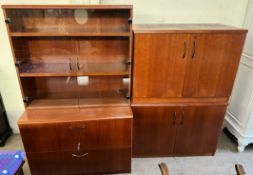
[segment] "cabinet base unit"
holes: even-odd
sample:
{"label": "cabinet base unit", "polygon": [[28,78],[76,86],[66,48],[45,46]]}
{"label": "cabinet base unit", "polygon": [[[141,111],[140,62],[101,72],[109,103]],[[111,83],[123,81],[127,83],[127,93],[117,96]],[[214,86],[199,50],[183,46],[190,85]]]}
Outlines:
{"label": "cabinet base unit", "polygon": [[216,150],[218,141],[221,131],[226,109],[226,105],[215,105],[207,106],[203,105],[197,106],[172,106],[174,107],[162,106],[147,105],[143,106],[133,106],[134,121],[133,124],[133,157],[142,157],[175,156],[191,156],[210,155],[214,155]]}
{"label": "cabinet base unit", "polygon": [[132,113],[130,107],[109,107],[107,108],[88,108],[79,110],[75,109],[39,110],[27,110],[19,120],[19,127],[25,149],[32,174],[75,174],[96,173],[100,174],[109,173],[127,173],[131,171],[132,141]]}

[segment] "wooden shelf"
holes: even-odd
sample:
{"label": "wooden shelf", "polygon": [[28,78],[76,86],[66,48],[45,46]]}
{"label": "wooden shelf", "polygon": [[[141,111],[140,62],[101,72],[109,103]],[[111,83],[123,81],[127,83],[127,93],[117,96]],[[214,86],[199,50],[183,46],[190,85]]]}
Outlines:
{"label": "wooden shelf", "polygon": [[76,74],[75,72],[70,70],[69,64],[65,63],[58,63],[60,64],[54,63],[24,63],[26,64],[21,64],[21,66],[19,68],[19,73],[20,77],[40,77],[59,76],[76,76]]}
{"label": "wooden shelf", "polygon": [[119,63],[104,63],[100,64],[80,64],[80,69],[77,73],[78,76],[125,76],[129,75],[128,65],[127,64]]}
{"label": "wooden shelf", "polygon": [[117,97],[119,98],[95,98],[83,99],[79,99],[79,106],[80,108],[95,107],[109,107],[116,106],[114,107],[118,106],[116,107],[125,106],[129,106],[129,104],[126,98],[122,97]]}
{"label": "wooden shelf", "polygon": [[120,97],[104,98],[89,98],[77,99],[79,98],[73,99],[40,99],[32,100],[30,104],[27,107],[27,109],[33,110],[46,109],[63,109],[72,108],[70,109],[81,108],[100,107],[118,107],[129,106],[128,100],[123,97],[119,96]]}
{"label": "wooden shelf", "polygon": [[27,107],[27,109],[53,109],[58,108],[56,109],[63,108],[61,109],[72,108],[78,108],[78,99],[35,99],[37,100],[32,100],[30,104]]}
{"label": "wooden shelf", "polygon": [[21,65],[19,69],[19,73],[20,77],[37,77],[64,76],[128,76],[129,74],[128,65],[123,63],[119,63],[91,64],[80,64],[80,70],[70,70],[70,65],[66,63],[58,63],[60,64],[52,63],[26,63]]}
{"label": "wooden shelf", "polygon": [[11,32],[10,35],[12,37],[128,37],[130,36],[130,32],[74,32],[70,33],[52,32]]}

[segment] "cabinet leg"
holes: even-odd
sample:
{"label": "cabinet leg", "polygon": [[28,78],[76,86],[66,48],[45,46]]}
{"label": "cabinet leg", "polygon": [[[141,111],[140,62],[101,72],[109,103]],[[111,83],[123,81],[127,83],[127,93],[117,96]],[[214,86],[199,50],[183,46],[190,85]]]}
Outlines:
{"label": "cabinet leg", "polygon": [[239,139],[238,140],[238,148],[237,146],[238,152],[243,152],[244,151],[246,146],[247,146],[247,143]]}

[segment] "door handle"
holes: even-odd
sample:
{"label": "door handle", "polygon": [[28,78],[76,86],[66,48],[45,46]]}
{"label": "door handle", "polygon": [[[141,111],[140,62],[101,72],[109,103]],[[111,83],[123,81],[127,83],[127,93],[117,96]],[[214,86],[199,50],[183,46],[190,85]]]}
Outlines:
{"label": "door handle", "polygon": [[184,43],[184,47],[183,54],[182,58],[184,59],[186,56],[187,47],[187,43],[185,41]]}
{"label": "door handle", "polygon": [[80,70],[79,59],[77,56],[77,66],[78,72]]}
{"label": "door handle", "polygon": [[[84,157],[88,155],[88,153],[81,154],[74,154],[73,152],[72,156],[75,157],[80,158]],[[77,152],[79,153],[80,152],[80,148],[81,144],[79,141],[77,147]]]}
{"label": "door handle", "polygon": [[185,112],[183,110],[182,115],[182,116],[180,124],[183,125],[184,124]]}
{"label": "door handle", "polygon": [[72,72],[71,60],[69,57],[69,68]]}
{"label": "door handle", "polygon": [[173,117],[173,125],[177,124],[176,123],[176,120],[177,114],[178,113],[174,112]]}
{"label": "door handle", "polygon": [[85,153],[83,154],[72,154],[73,157],[81,158],[87,156],[88,154],[89,153]]}
{"label": "door handle", "polygon": [[197,44],[195,39],[193,43],[192,55],[192,59],[194,59],[196,52],[196,46]]}

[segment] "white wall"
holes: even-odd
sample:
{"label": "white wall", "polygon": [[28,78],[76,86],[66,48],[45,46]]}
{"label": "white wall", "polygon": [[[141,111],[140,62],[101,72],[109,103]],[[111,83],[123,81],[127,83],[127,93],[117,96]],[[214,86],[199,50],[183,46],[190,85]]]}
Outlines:
{"label": "white wall", "polygon": [[[102,3],[123,4],[128,3],[133,3],[134,7],[134,23],[222,23],[237,26],[242,26],[247,6],[248,0],[176,0],[132,0],[132,2],[125,0],[101,0]],[[2,94],[5,105],[11,126],[15,132],[19,132],[16,123],[19,117],[24,110],[23,104],[14,65],[6,30],[3,17],[2,9],[0,9],[0,90]],[[2,0],[0,4],[69,4],[75,0],[35,0]]]}

